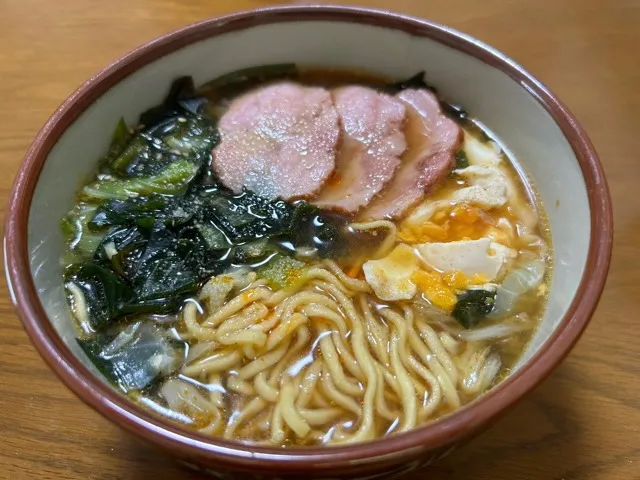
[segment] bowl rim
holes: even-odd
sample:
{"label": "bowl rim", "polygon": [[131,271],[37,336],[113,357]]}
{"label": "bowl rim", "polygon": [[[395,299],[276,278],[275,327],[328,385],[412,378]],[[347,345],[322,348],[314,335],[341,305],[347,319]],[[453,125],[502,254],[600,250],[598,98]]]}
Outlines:
{"label": "bowl rim", "polygon": [[[390,462],[428,450],[450,446],[465,437],[478,432],[546,378],[569,352],[584,330],[597,305],[606,281],[612,251],[613,219],[609,189],[595,149],[577,120],[560,100],[534,77],[499,51],[471,37],[447,27],[424,20],[387,11],[355,7],[306,5],[271,7],[239,12],[199,22],[158,37],[129,52],[94,75],[66,99],[41,129],[25,155],[12,188],[5,225],[4,252],[8,287],[19,317],[34,346],[56,374],[82,400],[110,420],[148,441],[185,458],[201,459],[227,468],[247,470],[258,467],[285,472],[298,471],[311,466],[324,470],[335,470],[373,461]],[[505,73],[527,90],[553,118],[569,142],[578,161],[586,184],[590,206],[591,234],[587,263],[577,291],[567,312],[551,335],[540,348],[517,372],[470,404],[447,416],[403,434],[349,446],[282,449],[245,444],[205,436],[150,413],[106,385],[78,360],[62,341],[47,316],[36,292],[30,269],[27,234],[30,205],[43,166],[49,153],[68,127],[93,103],[119,82],[141,67],[167,54],[204,39],[230,32],[270,24],[303,21],[330,21],[363,24],[403,31],[413,36],[425,37],[472,56]]]}

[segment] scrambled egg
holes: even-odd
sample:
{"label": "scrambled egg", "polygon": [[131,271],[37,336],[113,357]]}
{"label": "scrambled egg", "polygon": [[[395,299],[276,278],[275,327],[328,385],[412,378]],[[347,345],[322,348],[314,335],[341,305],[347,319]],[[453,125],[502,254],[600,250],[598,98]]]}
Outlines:
{"label": "scrambled egg", "polygon": [[447,202],[439,202],[427,199],[413,209],[403,222],[403,225],[419,226],[428,222],[433,216],[437,210],[446,205]]}
{"label": "scrambled egg", "polygon": [[416,285],[411,280],[412,275],[418,267],[418,260],[412,248],[405,244],[398,244],[390,254],[380,260],[371,260],[364,263],[363,268],[366,280],[380,299],[389,301],[410,299],[417,293]]}
{"label": "scrambled egg", "polygon": [[496,208],[504,206],[514,191],[509,179],[500,168],[501,159],[499,147],[492,142],[481,142],[466,132],[464,138],[464,149],[471,166],[454,171],[467,185],[434,198],[427,198],[411,211],[402,223],[400,231],[401,239],[413,243],[419,241],[434,240],[447,241],[445,233],[434,228],[434,217],[444,210],[460,207],[478,207],[487,211]]}
{"label": "scrambled egg", "polygon": [[435,272],[429,272],[421,270],[416,270],[411,278],[416,284],[419,289],[432,304],[446,311],[452,310],[456,303],[457,298],[452,288],[446,285],[441,275]]}
{"label": "scrambled egg", "polygon": [[451,200],[454,204],[466,203],[476,205],[486,209],[489,209],[503,206],[508,201],[507,192],[507,188],[508,182],[506,177],[497,166],[476,166],[472,165],[464,169],[458,170],[455,172],[471,186],[462,188],[453,192]]}
{"label": "scrambled egg", "polygon": [[498,166],[501,160],[500,156],[501,150],[493,141],[487,142],[482,142],[464,130],[463,148],[467,156],[470,165],[475,166]]}
{"label": "scrambled egg", "polygon": [[[517,251],[511,248],[515,234],[514,227],[499,209],[505,206],[515,193],[508,177],[500,168],[501,158],[500,148],[493,142],[482,142],[465,132],[464,139],[464,149],[470,165],[455,172],[465,185],[423,201],[401,222],[397,237],[402,241],[388,256],[379,260],[369,261],[363,265],[366,280],[380,299],[387,300],[408,300],[419,292],[434,305],[446,311],[452,311],[457,301],[457,294],[470,288],[481,286],[485,288],[499,277],[508,261],[517,256]],[[496,222],[496,215],[502,217]]]}
{"label": "scrambled egg", "polygon": [[428,221],[421,223],[406,220],[401,223],[398,233],[398,238],[404,242],[411,244],[416,244],[430,242],[446,242],[464,240],[475,240],[487,237],[500,244],[510,247],[514,244],[515,231],[510,221],[502,216],[496,221],[495,215],[489,214],[478,207],[466,204],[462,204],[451,209],[447,208],[436,212]]}
{"label": "scrambled egg", "polygon": [[443,310],[448,311],[453,310],[457,301],[457,297],[456,292],[465,290],[471,286],[487,284],[488,278],[478,274],[468,277],[461,272],[450,272],[446,274],[441,274],[437,272],[429,272],[422,270],[416,270],[411,278],[418,288],[433,305]]}
{"label": "scrambled egg", "polygon": [[[419,290],[433,305],[450,312],[455,305],[457,298],[456,294],[472,286],[484,285],[493,278],[469,267],[467,271],[450,269],[441,273],[435,270],[430,271],[420,268],[420,261],[415,251],[409,246],[405,244],[399,244],[391,253],[382,259],[368,261],[362,266],[366,280],[380,299],[389,301],[408,300],[414,297]],[[462,242],[452,242],[448,244],[427,244],[419,246],[419,248],[429,245],[450,245]],[[497,244],[493,247],[496,252],[505,247]],[[445,263],[448,258],[445,254],[440,260]],[[490,239],[482,239],[490,243]]]}

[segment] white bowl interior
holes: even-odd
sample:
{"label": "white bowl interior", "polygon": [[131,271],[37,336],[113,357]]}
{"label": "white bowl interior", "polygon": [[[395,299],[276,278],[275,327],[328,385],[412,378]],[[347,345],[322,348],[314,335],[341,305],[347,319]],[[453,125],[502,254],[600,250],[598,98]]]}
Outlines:
{"label": "white bowl interior", "polygon": [[74,353],[88,365],[87,359],[74,342],[75,331],[63,292],[60,259],[64,247],[58,220],[73,206],[75,193],[95,170],[97,161],[107,149],[113,127],[122,115],[130,124],[135,122],[140,112],[162,101],[172,80],[181,75],[192,75],[198,84],[239,68],[269,63],[292,62],[310,65],[361,69],[400,79],[425,69],[429,83],[437,87],[444,99],[463,107],[489,127],[515,156],[533,181],[546,208],[552,230],[555,265],[548,306],[540,327],[518,365],[521,365],[536,352],[561,320],[574,296],[585,268],[590,238],[590,217],[586,185],[577,160],[568,142],[553,119],[527,89],[501,71],[471,56],[427,38],[414,37],[403,32],[381,27],[338,22],[313,21],[273,24],[221,35],[186,47],[145,66],[113,87],[87,110],[62,136],[51,152],[38,181],[29,215],[28,236],[32,273],[38,293],[46,312],[61,336]]}

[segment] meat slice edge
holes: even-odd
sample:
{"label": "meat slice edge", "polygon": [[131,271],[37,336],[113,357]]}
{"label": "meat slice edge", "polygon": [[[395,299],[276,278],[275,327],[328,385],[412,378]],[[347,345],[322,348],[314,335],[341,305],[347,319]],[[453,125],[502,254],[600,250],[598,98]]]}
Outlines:
{"label": "meat slice edge", "polygon": [[405,124],[405,135],[408,147],[392,180],[359,216],[364,219],[400,218],[424,197],[434,191],[447,177],[455,164],[455,152],[460,146],[462,138],[462,129],[451,119],[444,115],[434,94],[427,90],[408,89],[401,92],[395,96],[407,106],[407,120]]}
{"label": "meat slice edge", "polygon": [[229,108],[219,121],[220,142],[213,151],[212,168],[225,186],[238,193],[244,188],[270,199],[292,200],[312,197],[321,189],[335,168],[335,157],[340,134],[338,116],[329,91],[318,87],[307,87],[288,82],[281,82],[253,90],[233,100]]}
{"label": "meat slice edge", "polygon": [[324,188],[312,202],[319,207],[353,213],[369,203],[374,196],[392,179],[393,174],[400,162],[399,158],[406,149],[406,143],[402,129],[406,114],[406,109],[403,103],[390,95],[362,86],[347,86],[333,90],[333,98],[342,125],[342,140],[336,160],[336,170]]}

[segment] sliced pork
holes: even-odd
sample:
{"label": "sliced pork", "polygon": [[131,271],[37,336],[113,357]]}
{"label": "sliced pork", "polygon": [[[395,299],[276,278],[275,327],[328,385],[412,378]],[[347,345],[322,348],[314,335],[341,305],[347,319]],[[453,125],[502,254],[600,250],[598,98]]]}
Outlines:
{"label": "sliced pork", "polygon": [[392,179],[394,171],[400,163],[399,157],[406,150],[406,142],[402,129],[406,113],[404,104],[392,96],[361,86],[348,86],[333,90],[333,99],[339,115],[343,132],[341,145],[337,156],[335,172],[313,203],[321,207],[352,213],[367,205],[376,194]]}
{"label": "sliced pork", "polygon": [[278,198],[288,200],[311,197],[321,189],[335,168],[336,149],[340,135],[338,115],[329,92],[324,88],[307,87],[286,82],[271,85],[252,91],[234,100],[219,122],[221,140],[213,153],[213,168],[222,183],[236,193],[245,188],[269,199]]}
{"label": "sliced pork", "polygon": [[399,218],[426,195],[435,190],[445,179],[455,164],[455,151],[459,148],[462,138],[462,130],[455,122],[444,115],[434,94],[427,90],[408,89],[399,93],[396,98],[403,102],[407,109],[407,119],[404,130],[408,148],[392,180],[361,214],[362,219]]}

